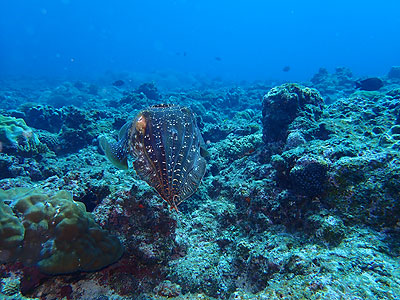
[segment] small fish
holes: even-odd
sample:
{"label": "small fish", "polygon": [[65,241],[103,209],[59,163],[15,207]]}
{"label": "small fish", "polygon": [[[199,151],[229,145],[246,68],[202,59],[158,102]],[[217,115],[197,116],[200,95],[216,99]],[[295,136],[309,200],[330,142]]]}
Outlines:
{"label": "small fish", "polygon": [[217,61],[222,61],[222,58],[218,56],[216,56],[215,59]]}
{"label": "small fish", "polygon": [[99,143],[108,158],[113,164],[122,169],[128,169],[129,158],[133,158],[133,166],[139,177],[153,187],[166,202],[176,211],[179,204],[193,194],[197,189],[206,169],[206,161],[204,157],[208,154],[194,116],[190,109],[176,105],[162,104],[151,107],[140,112],[133,121],[128,121],[121,129],[119,133],[119,141],[115,143],[109,143],[104,136],[99,137]]}
{"label": "small fish", "polygon": [[[186,57],[187,55],[186,51],[185,50],[182,54],[183,55],[182,56]],[[180,52],[176,52],[176,55],[179,56],[181,55],[181,53]]]}
{"label": "small fish", "polygon": [[283,67],[282,71],[285,72],[289,72],[291,68],[289,67],[291,66],[287,66]]}
{"label": "small fish", "polygon": [[123,86],[125,83],[123,80],[117,80],[111,84],[115,86],[118,87]]}
{"label": "small fish", "polygon": [[370,91],[376,91],[383,87],[384,85],[383,81],[380,78],[374,77],[370,78],[369,78],[362,80],[356,81],[355,83],[357,88],[361,90]]}

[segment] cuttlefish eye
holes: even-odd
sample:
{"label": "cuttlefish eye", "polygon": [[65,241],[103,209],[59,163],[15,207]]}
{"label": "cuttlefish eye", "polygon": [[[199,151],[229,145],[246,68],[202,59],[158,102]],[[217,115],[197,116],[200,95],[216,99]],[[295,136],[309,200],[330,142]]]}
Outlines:
{"label": "cuttlefish eye", "polygon": [[142,115],[140,115],[137,120],[136,123],[136,129],[140,134],[144,134],[146,128],[147,122],[144,116]]}

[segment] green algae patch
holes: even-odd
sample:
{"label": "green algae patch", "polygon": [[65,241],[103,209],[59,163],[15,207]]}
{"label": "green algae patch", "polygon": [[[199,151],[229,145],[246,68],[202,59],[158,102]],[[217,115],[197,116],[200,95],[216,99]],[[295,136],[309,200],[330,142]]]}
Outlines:
{"label": "green algae patch", "polygon": [[22,261],[26,265],[37,265],[40,271],[47,274],[61,274],[79,271],[95,271],[115,262],[121,257],[123,250],[119,240],[111,235],[96,224],[91,214],[87,212],[84,204],[73,200],[71,194],[66,191],[60,191],[51,197],[40,190],[34,190],[23,188],[16,188],[5,191],[0,190],[0,235],[1,239],[0,248],[0,253],[8,253],[8,261],[14,259]]}

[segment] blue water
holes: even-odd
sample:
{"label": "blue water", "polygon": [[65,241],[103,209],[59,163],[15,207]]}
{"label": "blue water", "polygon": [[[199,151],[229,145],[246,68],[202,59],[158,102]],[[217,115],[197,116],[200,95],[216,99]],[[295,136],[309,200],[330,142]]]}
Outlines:
{"label": "blue water", "polygon": [[[384,1],[301,1],[289,0],[271,1],[263,0],[232,1],[225,0],[131,1],[125,0],[109,1],[55,0],[0,0],[0,76],[18,75],[58,77],[99,77],[108,72],[171,72],[199,74],[233,80],[262,80],[269,79],[292,80],[307,80],[322,66],[331,71],[338,66],[347,66],[357,75],[381,76],[386,74],[392,65],[400,65],[400,20],[399,16],[400,2],[392,0]],[[281,71],[286,66],[290,66],[290,72]]]}

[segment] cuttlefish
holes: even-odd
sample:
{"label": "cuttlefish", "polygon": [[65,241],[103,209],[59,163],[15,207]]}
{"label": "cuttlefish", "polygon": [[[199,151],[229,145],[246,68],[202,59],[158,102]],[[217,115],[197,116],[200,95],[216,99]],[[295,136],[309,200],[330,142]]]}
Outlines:
{"label": "cuttlefish", "polygon": [[204,157],[208,154],[194,115],[189,108],[167,104],[160,104],[141,111],[132,121],[128,121],[120,130],[118,142],[111,143],[103,136],[99,137],[99,143],[107,157],[114,165],[122,169],[128,169],[131,161],[138,176],[156,190],[161,197],[168,203],[171,209],[177,210],[178,205],[196,191],[206,170],[206,161]]}

